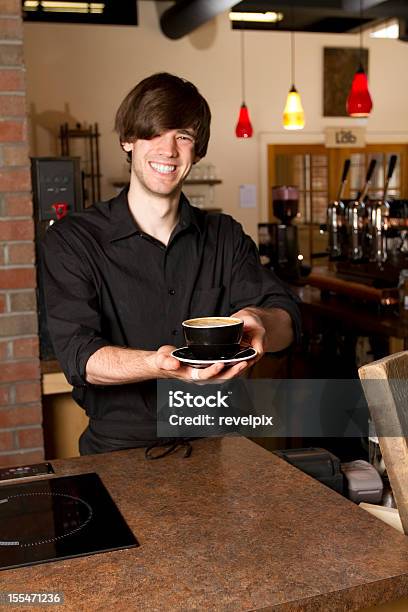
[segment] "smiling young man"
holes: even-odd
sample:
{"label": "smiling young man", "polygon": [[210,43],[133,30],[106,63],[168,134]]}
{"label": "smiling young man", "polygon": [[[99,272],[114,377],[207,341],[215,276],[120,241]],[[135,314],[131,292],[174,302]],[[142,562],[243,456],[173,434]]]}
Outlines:
{"label": "smiling young man", "polygon": [[295,302],[273,273],[261,267],[255,245],[233,218],[222,214],[210,214],[191,206],[182,192],[182,186],[193,165],[207,153],[211,117],[208,104],[192,83],[166,73],[160,73],[143,80],[126,96],[118,110],[115,125],[121,145],[131,162],[130,185],[115,198],[95,205],[82,213],[69,215],[48,230],[44,243],[44,261],[48,323],[56,354],[68,379],[74,387],[73,396],[90,417],[89,425],[80,438],[80,454],[151,445],[156,440],[156,379],[163,378],[186,380],[230,379],[242,374],[250,364],[244,362],[227,369],[217,363],[199,371],[184,365],[170,355],[174,347],[183,345],[182,321],[191,317],[232,314],[244,320],[245,339],[256,349],[260,358],[265,351],[279,351],[290,345],[299,333],[299,314]]}

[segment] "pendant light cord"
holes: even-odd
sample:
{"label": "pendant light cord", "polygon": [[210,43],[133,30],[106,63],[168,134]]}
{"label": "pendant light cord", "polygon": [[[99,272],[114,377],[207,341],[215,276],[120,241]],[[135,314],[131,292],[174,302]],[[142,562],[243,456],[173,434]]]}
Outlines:
{"label": "pendant light cord", "polygon": [[294,20],[294,7],[292,2],[291,7],[291,12],[290,10],[291,18],[291,74],[292,86],[296,85],[295,84],[295,43]]}
{"label": "pendant light cord", "polygon": [[359,60],[360,66],[364,68],[363,63],[363,30],[362,25],[363,13],[363,9],[362,0],[360,0],[359,4],[360,12],[360,45]]}
{"label": "pendant light cord", "polygon": [[245,49],[244,32],[243,28],[242,30],[241,28],[241,72],[242,94],[242,102],[245,103],[245,77],[244,60],[245,52],[244,54]]}

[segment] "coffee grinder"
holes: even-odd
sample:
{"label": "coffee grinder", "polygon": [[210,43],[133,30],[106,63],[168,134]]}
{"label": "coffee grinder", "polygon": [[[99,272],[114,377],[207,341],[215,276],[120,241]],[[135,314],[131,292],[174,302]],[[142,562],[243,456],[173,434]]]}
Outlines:
{"label": "coffee grinder", "polygon": [[299,253],[298,242],[298,233],[296,225],[292,224],[292,219],[298,215],[299,188],[295,186],[274,186],[272,188],[273,214],[280,222],[258,224],[259,250],[263,265],[274,270],[279,277],[285,280],[295,280],[306,274],[301,263],[302,258]]}

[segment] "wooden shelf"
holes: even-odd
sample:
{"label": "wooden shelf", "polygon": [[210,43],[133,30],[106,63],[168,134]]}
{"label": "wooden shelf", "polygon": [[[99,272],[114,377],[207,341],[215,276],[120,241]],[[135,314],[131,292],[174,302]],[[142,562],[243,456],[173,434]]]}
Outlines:
{"label": "wooden shelf", "polygon": [[306,283],[323,291],[333,292],[334,293],[372,302],[386,306],[396,304],[398,304],[398,289],[393,287],[380,289],[354,280],[347,280],[341,277],[332,271],[320,269],[315,269],[306,279]]}
{"label": "wooden shelf", "polygon": [[218,179],[188,179],[183,183],[186,185],[211,185],[209,186],[220,184],[222,183],[222,180]]}
{"label": "wooden shelf", "polygon": [[62,372],[51,373],[43,374],[42,381],[42,391],[43,395],[52,395],[64,393],[70,393],[72,390],[72,386],[68,382]]}
{"label": "wooden shelf", "polygon": [[62,393],[71,393],[72,387],[68,382],[62,371],[58,361],[56,360],[42,360],[41,363],[42,385],[42,391],[43,395],[50,395]]}

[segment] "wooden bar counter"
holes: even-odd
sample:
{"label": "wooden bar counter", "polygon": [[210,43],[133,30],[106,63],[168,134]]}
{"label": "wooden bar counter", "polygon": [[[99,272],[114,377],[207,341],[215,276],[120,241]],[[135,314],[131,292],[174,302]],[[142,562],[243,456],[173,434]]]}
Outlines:
{"label": "wooden bar counter", "polygon": [[124,451],[101,455],[54,461],[56,476],[95,472],[99,474],[140,543],[139,547],[0,572],[1,590],[17,592],[64,592],[64,606],[53,605],[53,610],[172,610],[260,610],[324,612],[351,611],[408,596],[408,539],[355,505],[247,439],[236,437],[194,440],[192,456],[186,459],[179,452],[155,461],[145,461],[143,450]]}
{"label": "wooden bar counter", "polygon": [[363,335],[375,334],[389,338],[393,337],[402,340],[408,338],[408,319],[402,319],[395,310],[395,308],[376,308],[363,303],[356,303],[342,296],[331,295],[322,296],[319,289],[307,285],[303,287],[291,287],[302,301],[301,308],[303,318],[309,316],[315,318],[322,318],[331,320],[340,329],[351,331]]}
{"label": "wooden bar counter", "polygon": [[[307,285],[302,287],[296,286],[292,288],[302,301],[300,305],[303,331],[310,335],[321,333],[327,338],[332,334],[344,334],[349,340],[350,348],[358,337],[369,337],[374,339],[375,347],[372,358],[378,359],[392,353],[408,349],[408,318],[399,315],[397,306],[382,306],[366,302],[343,295],[338,295],[328,292],[323,292],[318,288]],[[336,365],[331,373],[316,371],[315,376],[329,376],[336,377]],[[344,353],[342,357],[343,361],[347,361],[352,356],[340,346],[340,350]],[[335,355],[328,353],[323,360],[327,363],[335,360]],[[338,377],[350,377],[343,374],[343,376],[337,372]],[[358,376],[355,370],[354,376]]]}

